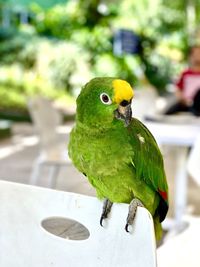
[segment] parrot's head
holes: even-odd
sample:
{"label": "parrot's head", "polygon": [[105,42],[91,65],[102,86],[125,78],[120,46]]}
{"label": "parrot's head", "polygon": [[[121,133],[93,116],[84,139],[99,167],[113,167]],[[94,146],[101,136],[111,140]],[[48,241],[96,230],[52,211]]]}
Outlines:
{"label": "parrot's head", "polygon": [[101,77],[99,78],[94,78],[83,87],[77,99],[77,121],[82,123],[88,126],[94,127],[98,127],[100,126],[105,127],[109,127],[114,121],[119,120],[125,121],[125,126],[128,126],[131,120],[132,115],[131,106],[131,102],[134,94],[132,88],[129,83],[123,80],[114,78],[106,77]]}

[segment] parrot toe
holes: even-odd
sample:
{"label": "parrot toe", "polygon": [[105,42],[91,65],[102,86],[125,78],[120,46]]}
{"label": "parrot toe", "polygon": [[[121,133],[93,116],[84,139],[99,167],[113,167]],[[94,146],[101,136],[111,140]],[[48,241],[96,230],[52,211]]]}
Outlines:
{"label": "parrot toe", "polygon": [[110,213],[113,203],[109,200],[107,199],[105,199],[103,206],[103,208],[100,220],[100,224],[103,228],[103,220],[107,218],[109,213]]}
{"label": "parrot toe", "polygon": [[127,218],[125,228],[126,232],[129,232],[129,226],[133,224],[135,217],[137,209],[138,206],[143,207],[144,207],[143,203],[138,199],[135,198],[130,202],[128,215]]}

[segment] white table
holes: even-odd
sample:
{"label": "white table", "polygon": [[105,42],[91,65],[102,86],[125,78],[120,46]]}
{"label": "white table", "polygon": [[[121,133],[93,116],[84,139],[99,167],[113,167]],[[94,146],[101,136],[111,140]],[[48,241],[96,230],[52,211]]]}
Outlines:
{"label": "white table", "polygon": [[183,123],[176,124],[160,122],[145,122],[145,124],[152,133],[160,146],[165,145],[172,145],[177,147],[177,156],[178,154],[177,163],[177,171],[175,179],[175,207],[174,214],[175,224],[173,228],[180,232],[185,225],[182,219],[186,208],[187,200],[187,173],[186,169],[188,153],[188,148],[193,146],[196,140],[200,133],[200,123],[191,123],[190,124],[188,120],[188,124],[181,122]]}
{"label": "white table", "polygon": [[[81,267],[85,266],[90,267],[109,267],[113,266],[118,267],[156,267],[156,258],[154,234],[152,219],[147,210],[143,208],[139,208],[136,216],[135,224],[131,233],[126,233],[124,229],[128,208],[128,204],[117,204],[113,206],[109,220],[105,221],[105,227],[99,226],[99,220],[102,208],[102,203],[95,198],[77,194],[41,188],[33,186],[0,181],[0,263],[0,267]],[[43,229],[41,225],[47,217],[55,219],[56,217],[68,218],[79,222],[87,228],[89,232],[89,238],[82,240],[69,240],[52,234]],[[54,231],[57,226],[54,223],[50,229]],[[67,236],[69,237],[70,228],[68,228]],[[74,235],[78,236],[77,231]]]}

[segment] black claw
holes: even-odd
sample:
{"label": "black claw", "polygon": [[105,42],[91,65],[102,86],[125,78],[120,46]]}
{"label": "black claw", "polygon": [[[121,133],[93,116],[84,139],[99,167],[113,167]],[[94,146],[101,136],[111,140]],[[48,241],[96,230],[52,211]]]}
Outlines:
{"label": "black claw", "polygon": [[107,218],[109,213],[110,213],[111,208],[113,203],[111,202],[107,199],[106,198],[103,205],[103,209],[100,220],[100,224],[103,228],[103,220]]}
{"label": "black claw", "polygon": [[103,228],[103,220],[106,218],[102,215],[100,219],[100,224]]}
{"label": "black claw", "polygon": [[125,226],[126,233],[127,231],[129,234],[129,229],[128,228],[129,226],[128,222]]}

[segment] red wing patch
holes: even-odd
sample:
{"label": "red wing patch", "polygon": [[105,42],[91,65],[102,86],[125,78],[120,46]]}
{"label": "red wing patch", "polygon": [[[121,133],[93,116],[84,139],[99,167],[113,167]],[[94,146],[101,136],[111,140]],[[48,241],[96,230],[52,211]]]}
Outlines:
{"label": "red wing patch", "polygon": [[158,191],[159,193],[163,199],[167,202],[168,202],[168,196],[167,192],[166,192],[159,190]]}

